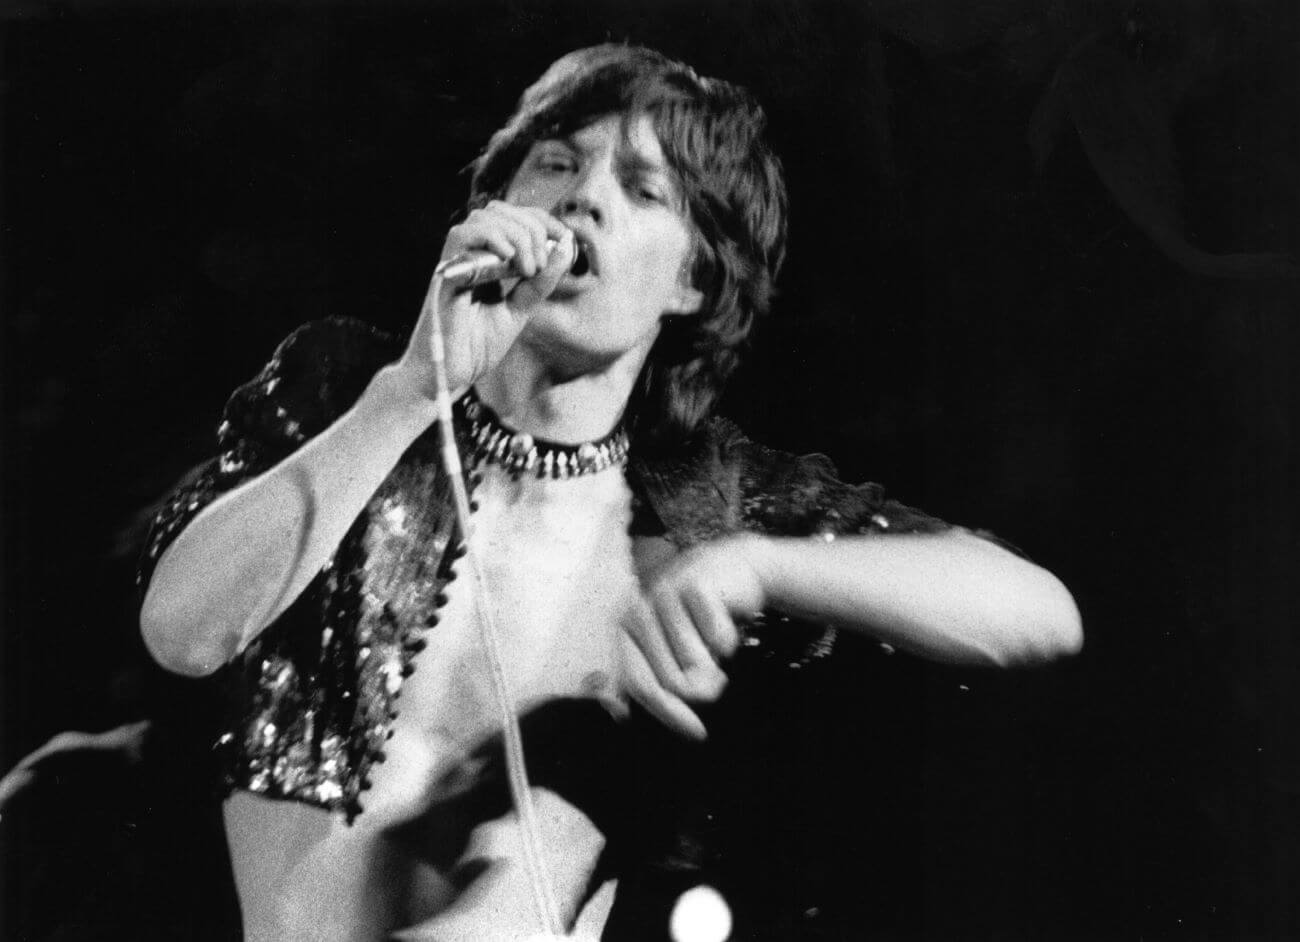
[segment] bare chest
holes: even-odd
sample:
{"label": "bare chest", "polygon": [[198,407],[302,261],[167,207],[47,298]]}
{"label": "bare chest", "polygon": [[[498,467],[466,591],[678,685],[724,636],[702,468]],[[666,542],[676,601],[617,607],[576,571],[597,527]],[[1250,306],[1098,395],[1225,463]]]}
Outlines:
{"label": "bare chest", "polygon": [[418,810],[408,805],[413,794],[433,801],[440,776],[500,730],[500,708],[496,700],[485,651],[484,631],[494,632],[516,712],[522,713],[551,699],[597,696],[613,677],[620,618],[636,583],[629,535],[630,493],[623,478],[615,473],[563,481],[512,480],[500,473],[486,475],[475,496],[478,504],[470,539],[483,578],[476,578],[469,556],[460,559],[437,625],[427,633],[427,645],[414,662],[414,673],[404,682],[394,734],[387,750],[389,760],[374,776],[374,788],[367,805],[369,814],[390,795],[406,816]]}

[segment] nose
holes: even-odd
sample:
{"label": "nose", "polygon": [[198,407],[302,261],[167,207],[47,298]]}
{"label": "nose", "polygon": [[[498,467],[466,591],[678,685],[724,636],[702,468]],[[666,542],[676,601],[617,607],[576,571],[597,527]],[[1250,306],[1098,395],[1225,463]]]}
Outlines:
{"label": "nose", "polygon": [[557,215],[587,217],[599,227],[609,220],[609,198],[610,182],[608,169],[603,167],[596,161],[585,168],[574,180],[572,187],[562,198]]}
{"label": "nose", "polygon": [[561,217],[577,216],[590,218],[598,227],[602,224],[606,214],[598,202],[594,200],[587,194],[579,191],[575,191],[566,196],[562,201],[557,215]]}

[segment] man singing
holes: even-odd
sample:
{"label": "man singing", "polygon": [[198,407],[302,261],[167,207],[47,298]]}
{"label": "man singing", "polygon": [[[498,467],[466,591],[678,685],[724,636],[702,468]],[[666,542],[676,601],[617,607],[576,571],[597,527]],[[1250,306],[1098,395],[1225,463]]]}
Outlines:
{"label": "man singing", "polygon": [[[508,263],[512,277],[489,290],[444,286],[402,342],[352,320],[313,322],[287,338],[263,372],[232,395],[219,431],[219,454],[174,495],[153,527],[141,623],[148,648],[165,668],[195,676],[221,671],[231,688],[231,721],[220,743],[229,789],[224,815],[249,940],[520,939],[539,933],[513,815],[479,798],[500,726],[479,620],[493,619],[517,711],[543,717],[548,703],[600,704],[614,716],[651,716],[679,742],[706,740],[709,705],[727,700],[729,673],[751,643],[828,643],[825,624],[936,660],[1009,666],[1043,661],[1078,650],[1082,637],[1073,599],[1055,577],[995,543],[885,499],[878,485],[845,486],[822,457],[799,458],[763,448],[711,413],[755,320],[767,311],[785,246],[785,194],[779,164],[762,139],[763,113],[744,91],[645,49],[607,44],[565,55],[536,82],[475,164],[469,215],[447,233],[442,260],[484,251]],[[533,775],[544,860],[567,932],[598,937],[627,889],[625,836],[610,814],[627,782],[598,762],[574,791]],[[467,578],[435,416],[432,303],[441,309],[457,435],[474,501],[468,539],[485,579]],[[555,756],[590,752],[591,741],[554,745]]]}

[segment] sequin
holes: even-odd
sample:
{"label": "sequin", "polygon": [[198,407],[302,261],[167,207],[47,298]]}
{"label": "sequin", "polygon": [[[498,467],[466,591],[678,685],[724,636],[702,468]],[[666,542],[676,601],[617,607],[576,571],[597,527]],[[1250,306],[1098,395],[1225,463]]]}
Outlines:
{"label": "sequin", "polygon": [[526,433],[520,432],[512,436],[509,441],[509,454],[514,458],[522,460],[535,451],[535,442],[534,437]]}
{"label": "sequin", "polygon": [[403,677],[401,664],[398,662],[389,661],[382,666],[381,671],[384,677],[385,687],[390,696],[394,694],[400,689]]}
{"label": "sequin", "polygon": [[809,647],[807,655],[808,659],[822,659],[828,657],[832,652],[838,635],[834,628],[828,627],[823,630],[822,635]]}
{"label": "sequin", "polygon": [[403,533],[407,517],[407,511],[405,507],[389,502],[389,506],[385,508],[384,513],[385,519],[387,524],[392,531],[398,534]]}

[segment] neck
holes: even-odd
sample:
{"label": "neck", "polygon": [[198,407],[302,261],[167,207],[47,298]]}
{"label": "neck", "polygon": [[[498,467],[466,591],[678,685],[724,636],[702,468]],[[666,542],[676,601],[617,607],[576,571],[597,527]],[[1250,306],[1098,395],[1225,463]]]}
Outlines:
{"label": "neck", "polygon": [[645,358],[645,352],[633,351],[600,368],[568,373],[546,363],[527,347],[517,343],[498,364],[475,385],[480,397],[508,427],[551,441],[574,444],[601,438],[613,430],[622,417],[635,382]]}

